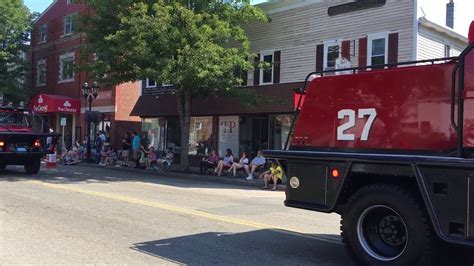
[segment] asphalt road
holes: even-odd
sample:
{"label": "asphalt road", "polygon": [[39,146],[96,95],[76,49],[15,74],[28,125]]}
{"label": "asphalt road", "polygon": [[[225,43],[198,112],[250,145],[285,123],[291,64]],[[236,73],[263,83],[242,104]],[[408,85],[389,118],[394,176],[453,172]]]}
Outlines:
{"label": "asphalt road", "polygon": [[22,168],[10,167],[5,171],[0,171],[0,264],[127,264],[254,265],[352,265],[339,239],[339,215],[325,214],[283,207],[284,192],[264,191],[256,189],[198,181],[136,174],[125,171],[74,166],[63,166],[54,170],[43,170],[40,175],[33,177],[23,174]]}

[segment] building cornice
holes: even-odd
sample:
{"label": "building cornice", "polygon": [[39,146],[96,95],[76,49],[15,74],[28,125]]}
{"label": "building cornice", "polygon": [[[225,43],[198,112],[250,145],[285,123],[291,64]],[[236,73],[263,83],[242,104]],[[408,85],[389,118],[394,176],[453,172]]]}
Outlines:
{"label": "building cornice", "polygon": [[455,39],[466,44],[467,46],[468,40],[465,36],[461,35],[450,29],[435,23],[429,20],[424,17],[420,17],[418,21],[420,25],[428,29],[444,35],[450,38]]}

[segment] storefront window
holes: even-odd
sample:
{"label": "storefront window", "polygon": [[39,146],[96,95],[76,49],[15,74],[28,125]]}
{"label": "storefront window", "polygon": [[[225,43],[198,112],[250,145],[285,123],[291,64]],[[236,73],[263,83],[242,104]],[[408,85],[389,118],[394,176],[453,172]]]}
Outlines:
{"label": "storefront window", "polygon": [[240,134],[240,146],[239,148],[240,152],[246,151],[247,153],[254,154],[257,150],[269,148],[269,116],[257,117],[250,117],[244,116],[240,118],[239,128]]}
{"label": "storefront window", "polygon": [[282,115],[277,115],[273,116],[272,121],[272,129],[271,127],[272,136],[271,134],[272,140],[272,147],[277,150],[284,149],[287,138],[290,130],[292,119],[293,116],[288,114],[284,114]]}
{"label": "storefront window", "polygon": [[239,149],[239,116],[220,116],[219,119],[219,139],[218,152],[219,156],[224,156],[227,149],[231,149],[235,157],[238,157]]}
{"label": "storefront window", "polygon": [[142,129],[144,141],[147,147],[154,147],[158,151],[165,151],[164,143],[165,145],[165,120],[158,118],[144,118],[142,124]]}
{"label": "storefront window", "polygon": [[212,141],[211,137],[212,135],[212,128],[213,122],[212,117],[192,117],[190,125],[189,148],[189,155],[208,155],[210,152]]}

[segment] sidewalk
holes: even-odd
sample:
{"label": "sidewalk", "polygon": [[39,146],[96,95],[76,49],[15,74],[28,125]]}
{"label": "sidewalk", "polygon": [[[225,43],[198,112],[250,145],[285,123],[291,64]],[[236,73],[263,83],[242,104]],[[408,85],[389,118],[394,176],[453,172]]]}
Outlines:
{"label": "sidewalk", "polygon": [[[109,169],[107,170],[126,171],[132,173],[139,173],[144,175],[153,176],[166,176],[176,178],[191,179],[193,180],[209,182],[225,184],[241,186],[258,188],[262,188],[263,184],[263,180],[259,179],[253,180],[247,180],[243,178],[236,177],[230,176],[219,176],[202,175],[198,174],[198,168],[191,167],[191,171],[187,172],[180,171],[171,169],[170,171],[164,173],[162,172],[157,172],[156,170],[138,169],[132,167],[102,166],[96,164],[80,163],[75,165],[77,166],[99,168]],[[277,186],[277,191],[286,191],[286,184],[281,184]]]}

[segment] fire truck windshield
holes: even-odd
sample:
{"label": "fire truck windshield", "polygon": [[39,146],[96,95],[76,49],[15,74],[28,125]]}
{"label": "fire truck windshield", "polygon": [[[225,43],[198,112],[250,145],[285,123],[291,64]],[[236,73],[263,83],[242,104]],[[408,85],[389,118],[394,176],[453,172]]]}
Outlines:
{"label": "fire truck windshield", "polygon": [[28,126],[30,125],[28,117],[28,115],[26,115],[22,112],[16,111],[15,112],[9,111],[0,110],[0,125],[11,125]]}

